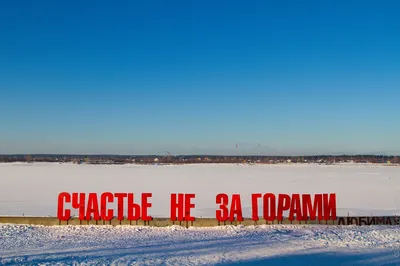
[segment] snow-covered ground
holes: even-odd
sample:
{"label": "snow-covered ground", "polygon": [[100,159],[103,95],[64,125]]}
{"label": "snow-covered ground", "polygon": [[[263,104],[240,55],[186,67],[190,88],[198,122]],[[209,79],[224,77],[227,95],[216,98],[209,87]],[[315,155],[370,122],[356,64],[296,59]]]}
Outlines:
{"label": "snow-covered ground", "polygon": [[195,208],[192,213],[195,217],[215,217],[216,204],[214,199],[218,193],[239,193],[242,198],[243,215],[249,218],[251,214],[251,194],[272,192],[276,194],[283,193],[336,193],[338,215],[400,215],[400,166],[360,165],[353,164],[339,165],[224,165],[209,164],[187,165],[83,165],[48,163],[1,163],[0,168],[0,215],[56,215],[57,197],[60,192],[113,192],[152,193],[150,214],[154,217],[169,217],[170,193],[196,193]]}
{"label": "snow-covered ground", "polygon": [[[11,265],[52,265],[56,264],[103,265],[210,265],[237,264],[260,265],[400,265],[400,226],[332,226],[314,225],[302,226],[286,225],[237,227],[193,228],[172,227],[160,228],[128,226],[39,226],[0,224],[0,264]],[[136,193],[153,192],[150,215],[168,217],[170,193],[196,193],[194,217],[215,217],[215,196],[219,193],[241,193],[245,216],[250,217],[250,194],[255,193],[337,193],[338,215],[387,215],[400,214],[400,167],[368,165],[210,165],[158,166],[124,165],[84,165],[37,163],[0,164],[0,215],[56,215],[57,195],[61,192],[131,192]]]}
{"label": "snow-covered ground", "polygon": [[301,226],[287,225],[236,227],[231,226],[208,228],[184,228],[175,226],[162,228],[127,226],[51,226],[53,227],[2,224],[0,228],[0,264],[7,265],[77,265],[220,265],[229,264],[262,265],[400,265],[400,227],[374,226],[357,227],[353,226]]}

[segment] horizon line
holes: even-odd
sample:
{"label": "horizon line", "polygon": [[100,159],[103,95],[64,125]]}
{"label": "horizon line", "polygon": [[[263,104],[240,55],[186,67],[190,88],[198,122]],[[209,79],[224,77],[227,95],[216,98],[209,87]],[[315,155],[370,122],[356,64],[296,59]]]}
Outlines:
{"label": "horizon line", "polygon": [[12,153],[8,154],[0,154],[0,156],[22,156],[26,155],[43,156],[134,156],[138,157],[143,156],[143,157],[170,156],[195,156],[226,157],[303,157],[326,156],[334,156],[338,157],[343,156],[387,156],[385,157],[391,156],[395,157],[400,155],[400,154],[367,154],[369,153],[361,154],[350,154],[346,153],[340,154],[322,154],[300,155],[248,155],[250,154],[244,155],[237,154],[235,155],[228,155],[220,154],[222,155],[200,154],[169,154],[171,155],[164,154],[160,155],[160,154],[119,154],[105,154],[107,153],[101,154],[102,153],[97,154],[93,154],[87,153],[89,154],[57,153]]}

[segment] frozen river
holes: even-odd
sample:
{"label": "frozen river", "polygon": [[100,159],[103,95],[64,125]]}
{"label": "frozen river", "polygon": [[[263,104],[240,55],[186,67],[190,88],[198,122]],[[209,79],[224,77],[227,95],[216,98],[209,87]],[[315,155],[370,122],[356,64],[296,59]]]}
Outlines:
{"label": "frozen river", "polygon": [[0,215],[56,215],[58,193],[63,192],[113,192],[152,193],[150,214],[154,217],[169,217],[170,193],[196,193],[195,207],[191,213],[196,217],[215,217],[216,204],[215,198],[218,193],[240,193],[244,217],[251,217],[251,193],[307,193],[311,194],[324,193],[337,193],[337,215],[389,215],[400,214],[400,167],[377,165],[307,165],[225,165],[209,164],[187,165],[84,165],[49,163],[1,163],[0,168]]}

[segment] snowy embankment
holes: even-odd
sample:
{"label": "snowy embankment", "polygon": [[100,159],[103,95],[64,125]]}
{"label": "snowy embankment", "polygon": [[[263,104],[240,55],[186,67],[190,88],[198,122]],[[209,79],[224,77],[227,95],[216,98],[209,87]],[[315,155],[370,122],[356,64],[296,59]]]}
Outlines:
{"label": "snowy embankment", "polygon": [[193,265],[238,264],[263,265],[286,265],[290,264],[303,265],[400,265],[400,227],[391,226],[367,226],[363,227],[349,226],[301,226],[287,225],[236,227],[230,226],[207,228],[191,228],[187,229],[177,226],[162,228],[127,226],[55,226],[51,227],[2,224],[0,228],[0,263],[6,265],[10,264],[29,265],[72,265],[76,263],[88,265],[128,265],[160,265]]}

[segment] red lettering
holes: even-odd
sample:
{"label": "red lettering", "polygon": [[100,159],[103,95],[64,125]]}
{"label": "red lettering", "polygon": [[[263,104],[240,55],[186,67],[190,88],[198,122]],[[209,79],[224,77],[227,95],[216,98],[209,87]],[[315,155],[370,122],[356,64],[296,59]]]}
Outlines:
{"label": "red lettering", "polygon": [[64,213],[64,209],[64,202],[69,203],[71,202],[71,196],[70,194],[66,192],[63,192],[59,194],[58,199],[58,208],[57,215],[59,220],[63,221],[67,221],[70,219],[71,215],[71,211],[68,209],[67,208]]}
{"label": "red lettering", "polygon": [[112,193],[108,192],[104,192],[101,196],[101,218],[102,220],[109,221],[113,219],[114,213],[113,209],[111,209],[107,210],[107,202],[113,203],[112,202],[114,201],[114,197]]}
{"label": "red lettering", "polygon": [[229,220],[231,221],[235,221],[235,215],[238,221],[243,221],[242,212],[241,202],[240,195],[238,194],[233,194],[232,197],[232,201],[230,211],[230,216]]}
{"label": "red lettering", "polygon": [[301,221],[302,219],[301,206],[300,199],[300,195],[298,194],[293,194],[292,197],[291,205],[289,215],[289,220],[292,221],[294,220],[294,215],[296,216],[296,220]]}
{"label": "red lettering", "polygon": [[98,202],[96,193],[89,193],[88,200],[88,204],[86,212],[86,220],[91,220],[91,216],[93,215],[94,220],[98,220],[100,219],[99,212]]}
{"label": "red lettering", "polygon": [[253,221],[257,221],[259,220],[258,211],[258,198],[261,198],[262,194],[252,194],[252,219]]}
{"label": "red lettering", "polygon": [[79,209],[79,220],[85,220],[85,193],[73,193],[72,196],[72,208],[77,209]]}
{"label": "red lettering", "polygon": [[[181,193],[177,194],[171,194],[171,200],[170,219],[173,221],[177,221],[175,220],[182,221],[183,221],[184,217],[184,197],[185,195]],[[178,218],[177,215],[177,211],[178,213]]]}
{"label": "red lettering", "polygon": [[140,205],[136,203],[134,203],[134,194],[132,193],[128,193],[128,220],[133,220],[135,221],[140,219]]}
{"label": "red lettering", "polygon": [[272,221],[276,219],[276,199],[275,195],[271,193],[268,193],[263,196],[263,218],[267,221]]}
{"label": "red lettering", "polygon": [[142,199],[141,203],[142,209],[142,220],[144,221],[148,221],[152,220],[152,217],[148,215],[148,207],[149,209],[152,205],[149,201],[148,203],[148,199],[152,197],[152,193],[142,193]]}
{"label": "red lettering", "polygon": [[195,218],[191,216],[191,209],[195,207],[195,204],[191,203],[191,199],[195,198],[195,194],[186,194],[185,197],[185,220],[188,221],[194,221],[195,219]]}
{"label": "red lettering", "polygon": [[278,209],[277,220],[282,221],[283,219],[283,212],[287,210],[289,210],[290,206],[290,202],[291,200],[289,195],[285,194],[279,194],[278,199]]}
{"label": "red lettering", "polygon": [[[336,194],[332,193],[334,194],[323,194],[324,213],[324,220],[335,220],[337,219],[336,214]],[[328,197],[329,195],[329,199]]]}
{"label": "red lettering", "polygon": [[119,220],[123,220],[124,218],[124,198],[127,197],[127,193],[115,193],[114,195],[117,200],[117,219]]}
{"label": "red lettering", "polygon": [[307,194],[303,194],[302,197],[303,217],[305,221],[309,215],[309,220],[316,220],[316,216],[318,211],[318,220],[322,220],[322,194],[315,194],[313,204],[311,200],[311,195]]}
{"label": "red lettering", "polygon": [[216,210],[216,218],[219,222],[223,222],[227,220],[229,215],[227,206],[228,204],[228,199],[229,201],[228,195],[224,194],[218,194],[216,197],[216,204],[220,204],[220,209],[218,210]]}

